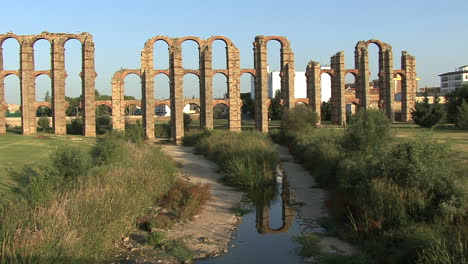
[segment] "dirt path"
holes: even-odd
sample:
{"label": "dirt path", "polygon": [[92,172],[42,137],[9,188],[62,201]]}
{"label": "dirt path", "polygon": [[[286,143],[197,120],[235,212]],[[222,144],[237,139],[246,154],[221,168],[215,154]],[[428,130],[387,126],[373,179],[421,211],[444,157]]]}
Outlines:
{"label": "dirt path", "polygon": [[[294,195],[294,200],[303,204],[299,209],[299,217],[307,223],[310,228],[320,228],[320,226],[317,222],[319,218],[326,216],[328,214],[325,208],[324,203],[327,193],[326,191],[317,187],[314,178],[301,165],[294,162],[294,159],[285,146],[276,145],[282,161],[282,165],[287,176],[291,191]],[[346,255],[351,255],[356,252],[355,248],[350,244],[335,237],[324,237],[320,242],[322,252],[327,253],[334,253]]]}
{"label": "dirt path", "polygon": [[191,182],[195,183],[210,184],[212,199],[204,208],[201,214],[188,224],[175,224],[168,233],[168,237],[174,239],[183,238],[186,243],[195,253],[195,258],[202,258],[208,256],[213,256],[226,251],[232,232],[235,228],[240,218],[233,212],[229,209],[239,206],[243,193],[222,184],[218,181],[223,177],[220,173],[216,173],[219,169],[217,165],[200,155],[195,155],[193,148],[173,145],[162,145],[162,151],[178,163],[182,165],[181,169],[184,174],[188,175]]}

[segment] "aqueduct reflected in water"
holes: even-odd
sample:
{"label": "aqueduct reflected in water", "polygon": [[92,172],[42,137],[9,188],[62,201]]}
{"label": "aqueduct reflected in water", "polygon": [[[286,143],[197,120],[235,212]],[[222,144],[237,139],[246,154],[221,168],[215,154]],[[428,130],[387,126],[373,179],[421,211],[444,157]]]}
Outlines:
{"label": "aqueduct reflected in water", "polygon": [[[359,108],[366,109],[370,107],[370,80],[368,50],[369,44],[376,44],[379,49],[378,97],[379,105],[390,119],[394,121],[395,95],[395,77],[401,77],[401,121],[407,121],[410,117],[410,109],[414,106],[416,93],[416,59],[403,50],[401,57],[401,70],[394,70],[392,46],[377,40],[359,41],[355,47],[355,69],[345,69],[344,52],[339,52],[331,57],[331,69],[323,70],[318,62],[310,61],[306,68],[307,86],[307,98],[294,98],[294,81],[295,75],[294,54],[287,38],[280,36],[257,36],[253,42],[254,54],[254,69],[241,69],[239,50],[230,39],[223,36],[215,36],[208,39],[201,39],[196,37],[171,38],[164,36],[157,36],[147,41],[141,53],[141,69],[123,69],[115,73],[112,79],[112,101],[95,101],[95,77],[94,45],[92,35],[88,33],[74,34],[52,33],[44,32],[37,35],[16,35],[12,33],[0,35],[0,134],[6,134],[6,123],[5,118],[6,108],[4,82],[5,76],[14,75],[20,78],[22,123],[22,133],[26,135],[36,133],[36,108],[41,105],[50,107],[53,113],[52,117],[54,134],[66,134],[65,97],[65,79],[67,75],[65,70],[64,45],[70,39],[77,39],[82,45],[82,105],[84,123],[83,134],[87,136],[95,136],[95,110],[97,105],[106,105],[112,109],[112,117],[113,129],[123,130],[125,126],[125,109],[130,105],[141,106],[146,139],[155,138],[155,106],[168,105],[171,110],[171,138],[175,141],[180,141],[184,134],[183,109],[186,104],[195,104],[200,106],[200,125],[209,129],[213,129],[213,105],[223,104],[228,107],[229,131],[241,131],[241,118],[240,77],[245,73],[252,75],[255,80],[255,129],[264,132],[268,132],[268,108],[271,102],[268,95],[267,42],[278,41],[281,45],[280,66],[282,105],[285,109],[289,109],[300,103],[308,104],[319,116],[321,103],[321,73],[329,74],[331,78],[332,121],[336,124],[343,124],[346,119],[345,75],[349,73],[355,77],[356,87],[356,97],[353,103]],[[46,71],[34,71],[34,43],[41,39],[49,40],[51,47],[51,69]],[[20,45],[20,65],[18,70],[4,70],[2,45],[4,41],[11,38],[17,40]],[[195,41],[199,48],[199,69],[185,69],[182,65],[182,43],[186,41]],[[52,88],[52,103],[37,102],[35,91],[35,78],[43,74],[50,76]],[[124,78],[132,74],[139,76],[141,82],[142,100],[124,100]],[[199,77],[200,91],[200,99],[183,99],[183,77],[188,74],[193,74]],[[160,40],[167,44],[169,52],[169,69],[154,69],[154,44]],[[160,74],[166,75],[169,79],[170,87],[170,100],[156,100],[154,94],[154,77]],[[226,69],[213,69],[212,51],[213,41],[222,40],[226,45]],[[213,99],[213,76],[222,73],[227,79],[227,97],[222,99]]]}

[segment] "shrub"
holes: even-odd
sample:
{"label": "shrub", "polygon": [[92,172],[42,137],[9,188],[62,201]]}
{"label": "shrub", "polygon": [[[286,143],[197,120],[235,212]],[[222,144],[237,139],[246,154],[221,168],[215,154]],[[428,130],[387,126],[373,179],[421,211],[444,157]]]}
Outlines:
{"label": "shrub", "polygon": [[210,130],[206,129],[201,129],[203,130],[198,130],[188,131],[184,136],[182,139],[182,142],[184,146],[193,146],[201,140],[202,138],[207,137],[211,134]]}
{"label": "shrub", "polygon": [[142,144],[144,140],[144,137],[145,133],[144,128],[142,124],[138,122],[137,124],[127,124],[125,128],[125,138],[129,141],[136,144]]}
{"label": "shrub", "polygon": [[422,127],[426,127],[429,128],[434,126],[440,122],[444,118],[445,114],[445,110],[443,105],[439,104],[440,98],[437,96],[434,97],[434,104],[429,104],[428,94],[425,91],[424,98],[424,102],[416,102],[415,109],[412,109],[411,112],[412,118],[414,122]]}
{"label": "shrub", "polygon": [[166,241],[167,237],[164,233],[156,231],[157,232],[151,232],[148,236],[147,240],[147,244],[152,246],[154,247],[158,247]]}
{"label": "shrub", "polygon": [[299,105],[294,108],[286,111],[282,116],[281,125],[282,130],[298,131],[305,128],[313,126],[317,123],[317,117],[315,113],[308,107],[304,105]]}
{"label": "shrub", "polygon": [[246,132],[238,133],[223,131],[212,131],[208,137],[203,137],[195,146],[196,150],[217,163],[225,173],[226,179],[231,183],[249,189],[254,189],[274,183],[274,173],[279,161],[278,154],[266,136],[258,132]]}
{"label": "shrub", "polygon": [[112,121],[110,116],[108,115],[102,115],[96,117],[96,133],[99,134],[104,134],[107,132],[112,130]]}
{"label": "shrub", "polygon": [[457,107],[457,114],[455,124],[458,128],[465,129],[465,130],[468,129],[468,104],[466,100],[464,98],[461,105]]}
{"label": "shrub", "polygon": [[188,130],[190,129],[190,125],[192,121],[192,118],[190,114],[184,113],[183,117],[184,129],[184,130]]}
{"label": "shrub", "polygon": [[78,118],[74,118],[71,122],[67,123],[66,128],[67,126],[67,134],[78,135],[82,135],[83,133],[83,121],[82,119],[77,117]]}
{"label": "shrub", "polygon": [[45,116],[40,116],[42,117],[39,117],[37,125],[41,128],[43,132],[46,132],[49,128],[50,130],[50,120],[49,118]]}
{"label": "shrub", "polygon": [[53,174],[54,174],[66,180],[76,180],[80,176],[84,176],[89,168],[90,164],[89,154],[84,152],[82,149],[77,146],[70,146],[61,145],[49,155],[50,163],[50,168],[53,169]]}
{"label": "shrub", "polygon": [[93,147],[91,152],[92,154],[94,164],[98,165],[102,165],[114,163],[119,161],[123,161],[125,156],[125,136],[122,132],[116,131],[112,131],[103,137],[99,137],[96,139],[96,143]]}
{"label": "shrub", "polygon": [[167,138],[171,137],[171,128],[169,123],[163,123],[161,124],[156,124],[155,127],[155,137],[163,138]]}

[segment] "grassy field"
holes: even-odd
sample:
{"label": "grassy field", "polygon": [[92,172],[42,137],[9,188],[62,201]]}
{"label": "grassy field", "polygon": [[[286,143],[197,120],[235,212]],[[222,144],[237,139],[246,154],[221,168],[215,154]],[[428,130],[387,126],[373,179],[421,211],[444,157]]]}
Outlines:
{"label": "grassy field", "polygon": [[5,135],[0,135],[0,201],[6,198],[8,198],[10,189],[15,186],[15,182],[13,178],[14,173],[21,169],[24,165],[31,165],[42,161],[47,158],[49,152],[59,144],[71,144],[80,146],[89,149],[94,144],[95,140],[91,138],[87,138],[80,136],[57,136],[53,134],[41,133],[37,134],[37,135],[25,136],[14,133],[8,133]]}

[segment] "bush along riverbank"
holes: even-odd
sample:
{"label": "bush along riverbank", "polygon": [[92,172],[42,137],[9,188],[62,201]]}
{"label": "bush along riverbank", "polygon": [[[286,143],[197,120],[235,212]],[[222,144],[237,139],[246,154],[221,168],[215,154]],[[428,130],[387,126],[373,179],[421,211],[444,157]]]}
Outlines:
{"label": "bush along riverbank", "polygon": [[275,185],[275,170],[279,163],[279,157],[270,140],[266,135],[258,132],[240,132],[216,131],[200,130],[200,131],[189,131],[183,139],[183,144],[187,146],[194,146],[197,152],[204,155],[218,164],[224,173],[226,181],[246,191],[252,191],[267,186]]}
{"label": "bush along riverbank", "polygon": [[[139,131],[130,130],[126,134],[114,132],[99,138],[90,154],[72,146],[57,146],[46,163],[36,167],[25,167],[17,178],[20,183],[15,200],[0,208],[0,263],[99,263],[109,257],[110,252],[114,250],[115,243],[136,228],[136,219],[144,219],[143,215],[150,215],[147,209],[161,202],[176,214],[168,217],[170,221],[177,221],[178,217],[186,219],[197,212],[208,197],[209,187],[203,186],[192,187],[184,184],[174,189],[177,169],[171,160],[162,153],[159,148],[144,144]],[[177,251],[182,248],[179,244],[169,249]],[[155,234],[146,234],[148,240],[154,239]],[[148,225],[156,223],[149,221]],[[171,241],[165,241],[168,246]],[[144,220],[137,223],[142,225]],[[184,253],[184,260],[188,253]]]}
{"label": "bush along riverbank", "polygon": [[[299,126],[293,125],[303,120],[296,110],[292,110],[283,118],[281,131],[273,131],[270,136],[277,142],[287,145],[297,160],[310,171],[320,185],[330,191],[331,195],[328,203],[341,230],[340,234],[346,239],[359,242],[361,249],[361,255],[352,259],[351,263],[468,263],[468,236],[467,219],[468,205],[467,180],[451,173],[450,166],[456,166],[450,159],[450,148],[445,144],[439,143],[425,135],[403,142],[396,139],[390,129],[390,122],[382,112],[374,110],[361,111],[351,118],[349,125],[344,131],[314,128],[311,121],[306,125]],[[323,263],[335,263],[331,256],[322,256]]]}

